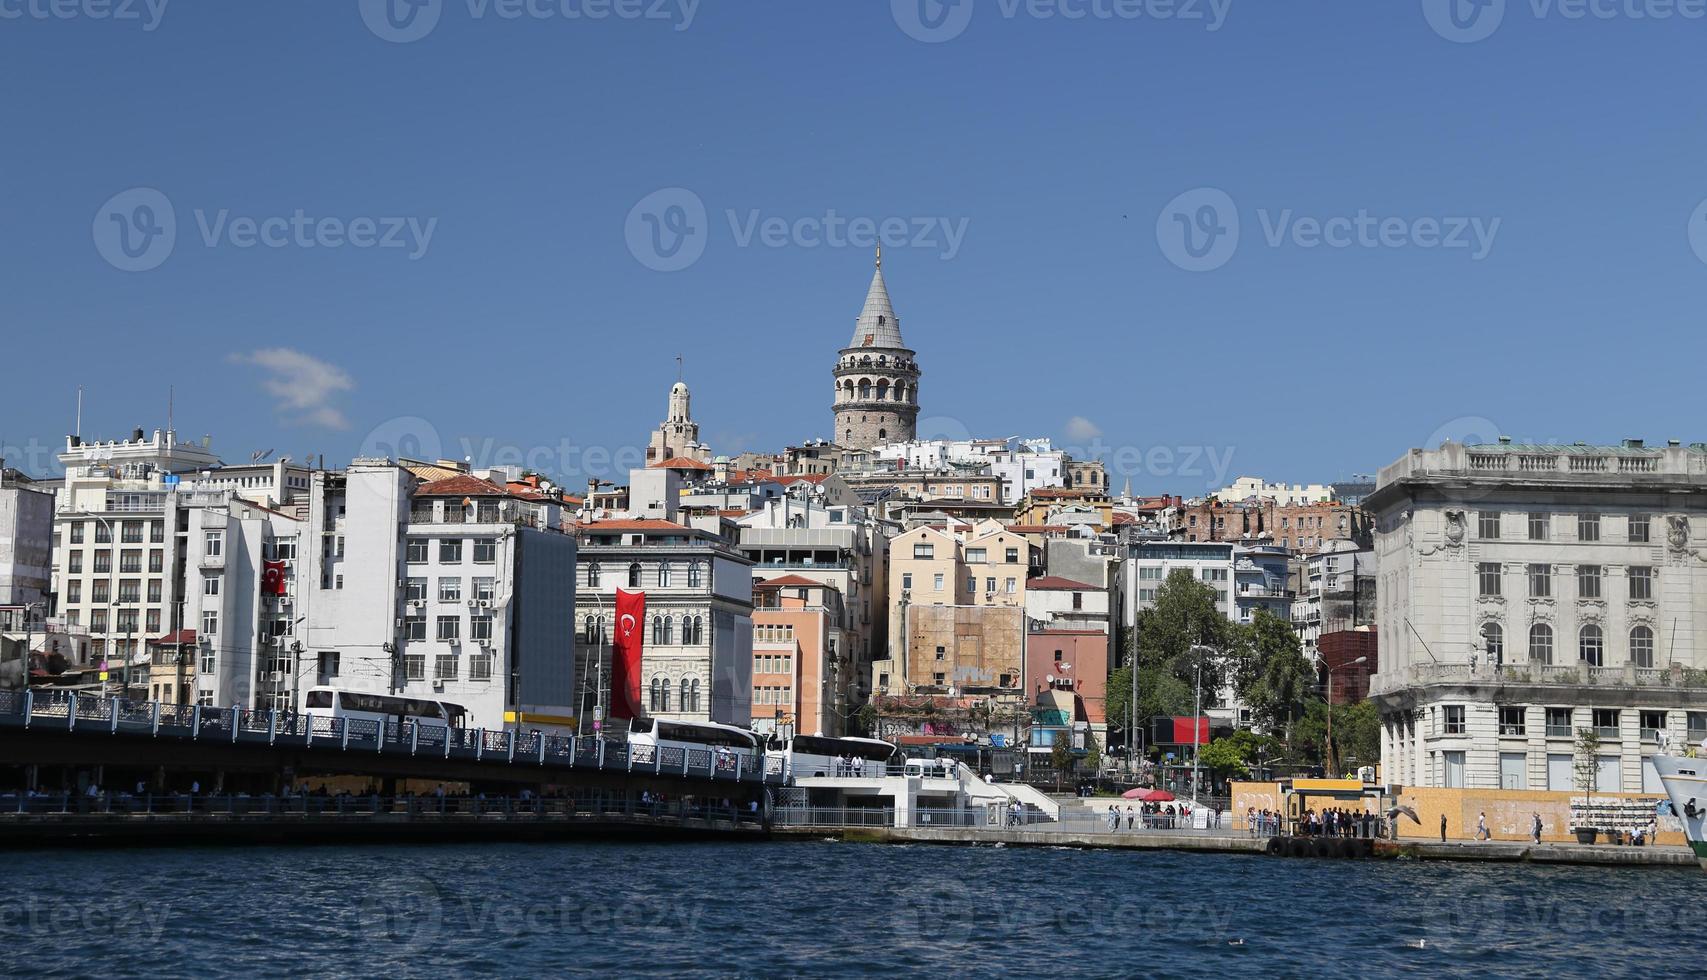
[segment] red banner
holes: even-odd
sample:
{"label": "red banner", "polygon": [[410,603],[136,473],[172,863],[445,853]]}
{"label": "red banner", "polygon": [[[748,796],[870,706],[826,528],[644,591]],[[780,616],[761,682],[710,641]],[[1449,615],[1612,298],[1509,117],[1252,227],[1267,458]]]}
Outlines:
{"label": "red banner", "polygon": [[265,560],[261,582],[261,591],[263,595],[282,596],[287,595],[286,582],[286,562],[282,560]]}
{"label": "red banner", "polygon": [[617,589],[615,603],[616,627],[613,639],[610,704],[608,713],[610,718],[632,719],[641,715],[641,678],[645,615],[645,593]]}
{"label": "red banner", "polygon": [[1174,744],[1188,744],[1207,745],[1210,740],[1209,719],[1205,717],[1176,716],[1173,720]]}

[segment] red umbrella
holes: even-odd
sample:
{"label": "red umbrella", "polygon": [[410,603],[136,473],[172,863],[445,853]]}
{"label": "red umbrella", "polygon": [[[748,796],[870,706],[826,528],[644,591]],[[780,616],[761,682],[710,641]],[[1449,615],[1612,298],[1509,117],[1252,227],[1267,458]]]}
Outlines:
{"label": "red umbrella", "polygon": [[1122,798],[1146,802],[1164,802],[1173,801],[1177,798],[1171,793],[1165,790],[1146,788],[1138,788],[1127,791]]}

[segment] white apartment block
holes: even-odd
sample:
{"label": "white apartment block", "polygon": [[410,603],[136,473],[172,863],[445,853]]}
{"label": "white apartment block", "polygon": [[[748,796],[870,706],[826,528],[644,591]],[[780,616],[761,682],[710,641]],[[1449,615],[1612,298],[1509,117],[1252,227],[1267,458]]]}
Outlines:
{"label": "white apartment block", "polygon": [[[1215,590],[1217,607],[1229,621],[1237,621],[1238,615],[1234,587],[1236,545],[1225,542],[1188,542],[1139,540],[1129,542],[1120,576],[1121,594],[1116,597],[1116,620],[1123,628],[1136,628],[1139,611],[1155,606],[1160,587],[1175,571],[1183,571]],[[1218,724],[1242,724],[1246,713],[1228,686],[1219,693],[1220,708],[1206,709],[1204,713]]]}
{"label": "white apartment block", "polygon": [[1333,488],[1321,484],[1299,485],[1289,485],[1281,483],[1268,483],[1257,477],[1241,476],[1228,486],[1211,495],[1222,501],[1235,502],[1253,498],[1271,499],[1281,506],[1290,506],[1329,502],[1335,499]]}
{"label": "white apartment block", "polygon": [[1319,658],[1318,645],[1322,633],[1371,625],[1374,621],[1372,610],[1376,586],[1376,562],[1374,549],[1361,549],[1353,542],[1346,540],[1328,541],[1322,551],[1302,556],[1303,574],[1302,587],[1291,604],[1291,620],[1300,637],[1303,653],[1314,661]]}
{"label": "white apartment block", "polygon": [[1387,782],[1424,786],[1573,790],[1570,767],[1576,731],[1592,727],[1602,736],[1600,789],[1657,792],[1658,784],[1646,759],[1659,749],[1662,735],[1698,741],[1707,734],[1707,552],[1698,537],[1707,530],[1707,446],[1648,447],[1633,439],[1620,446],[1495,444],[1414,450],[1382,470],[1368,505],[1375,515],[1381,667],[1371,686],[1383,720],[1383,760]]}
{"label": "white apartment block", "polygon": [[307,527],[298,551],[298,590],[307,593],[306,618],[291,682],[296,703],[310,686],[440,700],[462,706],[466,726],[493,729],[571,728],[574,723],[575,648],[574,597],[575,541],[560,530],[561,510],[555,498],[506,483],[503,473],[467,474],[423,484],[390,460],[356,459],[345,471],[315,474]]}

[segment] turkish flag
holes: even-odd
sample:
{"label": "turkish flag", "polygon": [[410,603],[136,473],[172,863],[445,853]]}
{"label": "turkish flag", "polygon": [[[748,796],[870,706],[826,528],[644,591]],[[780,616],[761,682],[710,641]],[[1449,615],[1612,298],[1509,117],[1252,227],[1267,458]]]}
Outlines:
{"label": "turkish flag", "polygon": [[645,593],[617,589],[615,603],[616,627],[613,642],[610,718],[633,719],[641,715],[641,679],[645,613]]}
{"label": "turkish flag", "polygon": [[286,563],[282,560],[265,560],[261,582],[261,591],[263,595],[283,596],[287,594],[286,585]]}

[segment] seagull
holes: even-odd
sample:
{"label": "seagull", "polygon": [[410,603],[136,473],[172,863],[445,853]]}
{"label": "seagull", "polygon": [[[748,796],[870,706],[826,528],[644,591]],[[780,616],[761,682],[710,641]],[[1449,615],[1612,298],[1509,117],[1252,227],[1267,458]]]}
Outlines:
{"label": "seagull", "polygon": [[1426,939],[1419,939],[1412,943],[1406,943],[1407,947],[1417,949],[1424,949],[1426,945]]}
{"label": "seagull", "polygon": [[1241,946],[1245,945],[1245,941],[1241,938],[1236,938],[1228,941],[1228,946]]}

